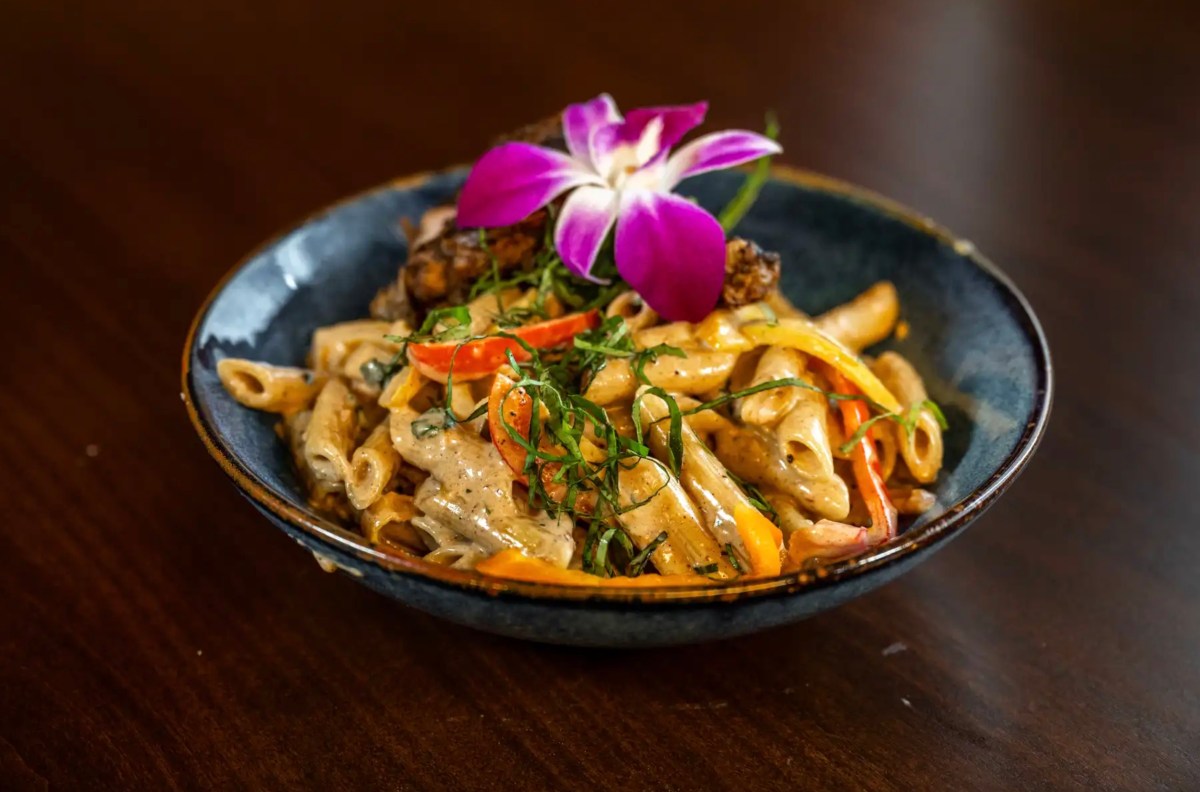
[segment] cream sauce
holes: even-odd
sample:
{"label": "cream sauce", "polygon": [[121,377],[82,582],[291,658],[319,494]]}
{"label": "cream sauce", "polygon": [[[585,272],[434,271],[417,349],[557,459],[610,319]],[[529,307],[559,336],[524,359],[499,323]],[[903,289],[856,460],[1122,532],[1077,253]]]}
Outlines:
{"label": "cream sauce", "polygon": [[430,476],[415,492],[414,503],[422,513],[412,523],[439,540],[449,530],[480,546],[490,555],[510,546],[560,567],[566,567],[576,549],[569,518],[556,520],[544,512],[529,513],[524,502],[513,497],[513,474],[493,446],[478,434],[461,426],[439,431],[424,437],[414,435],[412,424],[420,415],[413,409],[393,410],[390,423],[392,441],[398,453],[409,463],[429,472]]}

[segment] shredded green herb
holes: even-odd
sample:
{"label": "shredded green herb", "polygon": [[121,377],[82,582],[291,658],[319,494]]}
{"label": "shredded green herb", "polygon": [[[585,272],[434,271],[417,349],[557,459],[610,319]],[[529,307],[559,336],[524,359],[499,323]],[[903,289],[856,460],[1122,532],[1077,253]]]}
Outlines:
{"label": "shredded green herb", "polygon": [[725,543],[723,553],[735,571],[739,574],[743,574],[745,571],[740,560],[739,560],[732,544],[733,543]]}
{"label": "shredded green herb", "polygon": [[[770,164],[770,156],[760,158],[735,195],[720,213],[718,219],[726,234],[730,233],[743,218],[756,201],[758,195],[769,176]],[[777,140],[779,132],[778,121],[773,113],[767,112],[765,134],[770,139]]]}
{"label": "shredded green herb", "polygon": [[693,565],[693,571],[700,575],[707,575],[715,573],[719,570],[719,564],[715,562],[703,565]]}
{"label": "shredded green herb", "polygon": [[777,522],[778,517],[777,512],[770,504],[757,486],[739,477],[727,468],[726,473],[742,490],[751,504],[774,523]]}
{"label": "shredded green herb", "polygon": [[631,559],[630,563],[626,566],[626,576],[635,577],[642,573],[646,564],[655,550],[668,539],[668,532],[662,531],[649,543]]}
{"label": "shredded green herb", "polygon": [[922,412],[927,409],[931,412],[941,429],[947,430],[949,426],[944,414],[940,408],[934,401],[928,399],[913,404],[904,412],[884,412],[863,422],[854,433],[838,450],[844,454],[849,454],[854,448],[867,434],[873,425],[884,420],[891,420],[901,426],[910,438],[915,431],[916,425]]}

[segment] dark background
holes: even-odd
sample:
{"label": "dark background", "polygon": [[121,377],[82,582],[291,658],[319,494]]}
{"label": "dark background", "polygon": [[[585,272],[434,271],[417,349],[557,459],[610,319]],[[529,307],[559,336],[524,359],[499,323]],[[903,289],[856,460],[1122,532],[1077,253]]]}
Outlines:
{"label": "dark background", "polygon": [[[1200,14],[1195,3],[975,0],[860,2],[438,2],[25,2],[3,3],[0,47],[0,788],[585,788],[1196,788],[1200,783],[1200,417]],[[787,162],[855,181],[916,207],[974,241],[1020,284],[1046,324],[1060,385],[1049,437],[1021,482],[965,536],[902,580],[838,610],[768,634],[701,647],[623,653],[544,648],[481,635],[411,612],[317,566],[241,500],[193,435],[177,397],[180,347],[193,312],[219,277],[252,246],[318,207],[396,176],[473,158],[495,134],[604,90],[625,106],[710,99],[710,129],[760,126],[764,108],[778,110]]]}

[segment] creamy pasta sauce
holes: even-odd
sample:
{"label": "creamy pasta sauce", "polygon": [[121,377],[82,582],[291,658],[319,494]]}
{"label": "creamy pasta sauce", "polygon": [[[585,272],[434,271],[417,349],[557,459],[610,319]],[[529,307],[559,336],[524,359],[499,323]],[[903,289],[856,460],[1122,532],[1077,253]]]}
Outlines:
{"label": "creamy pasta sauce", "polygon": [[565,518],[556,520],[543,511],[532,513],[513,496],[513,475],[493,445],[468,428],[458,427],[419,437],[413,432],[413,422],[421,416],[413,409],[393,410],[390,421],[390,431],[395,448],[405,460],[429,472],[430,476],[414,493],[415,503],[423,514],[413,524],[435,535],[449,530],[480,546],[489,555],[510,546],[564,568],[570,560],[575,550],[571,521]]}

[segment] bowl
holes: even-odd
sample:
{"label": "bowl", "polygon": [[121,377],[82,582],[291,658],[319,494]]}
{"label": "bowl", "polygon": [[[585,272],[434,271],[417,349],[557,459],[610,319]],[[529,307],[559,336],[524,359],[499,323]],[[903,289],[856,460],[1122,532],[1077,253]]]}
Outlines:
{"label": "bowl", "polygon": [[[944,470],[936,486],[937,507],[909,524],[897,538],[856,556],[802,572],[723,585],[640,589],[574,587],[504,580],[440,566],[372,547],[359,533],[311,510],[286,450],[272,429],[277,417],[241,407],[222,389],[215,364],[228,355],[299,366],[316,327],[364,316],[375,290],[393,279],[407,251],[399,221],[452,198],[466,175],[461,168],[400,179],[327,208],[251,253],[220,281],[198,312],[187,338],[183,358],[183,395],[191,421],[208,451],[258,510],[331,570],[336,569],[411,607],[481,630],[548,643],[618,647],[682,644],[735,636],[795,621],[861,596],[922,562],[978,518],[1013,482],[1034,452],[1046,428],[1052,400],[1052,368],[1046,338],[1029,305],[1008,278],[969,244],[910,210],[860,188],[812,173],[778,167],[737,232],[783,254],[785,293],[802,309],[815,313],[842,302],[882,278],[896,283],[911,330],[904,339],[884,343],[912,360],[949,419]],[[711,210],[719,209],[744,180],[738,172],[719,172],[689,180],[679,189]]]}

